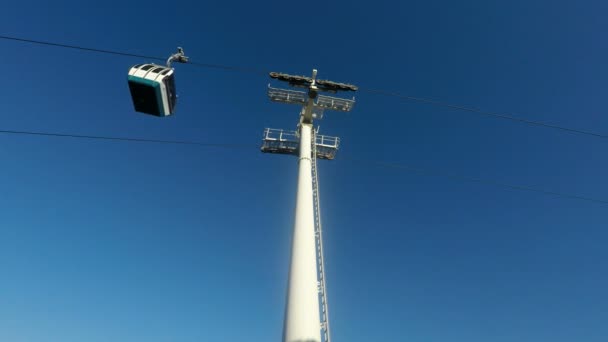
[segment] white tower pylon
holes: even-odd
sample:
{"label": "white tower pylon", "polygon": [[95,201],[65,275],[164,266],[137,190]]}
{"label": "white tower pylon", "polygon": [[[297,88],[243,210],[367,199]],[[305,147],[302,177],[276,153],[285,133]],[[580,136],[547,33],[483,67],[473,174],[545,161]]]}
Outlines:
{"label": "white tower pylon", "polygon": [[[299,104],[303,106],[297,132],[285,132],[281,130],[266,129],[262,148],[263,152],[290,154],[296,154],[299,158],[298,182],[294,225],[283,335],[283,342],[329,342],[329,326],[327,314],[327,303],[325,293],[325,276],[323,268],[323,253],[320,220],[315,220],[315,212],[319,215],[318,203],[318,186],[315,173],[313,179],[313,166],[316,173],[316,158],[333,159],[339,143],[338,138],[318,136],[314,132],[313,119],[320,119],[325,109],[343,111],[349,111],[354,106],[354,100],[318,95],[318,91],[358,90],[355,86],[323,80],[316,81],[317,70],[313,70],[312,78],[271,72],[270,77],[288,82],[293,86],[307,88],[308,92],[280,89],[269,87],[268,94],[271,100],[284,103]],[[326,332],[321,340],[321,328]],[[319,302],[323,308],[321,316]]]}
{"label": "white tower pylon", "polygon": [[293,238],[285,316],[283,341],[288,342],[321,341],[320,333],[319,294],[317,279],[317,265],[312,184],[312,170],[311,147],[312,124],[300,124],[299,165],[298,183]]}

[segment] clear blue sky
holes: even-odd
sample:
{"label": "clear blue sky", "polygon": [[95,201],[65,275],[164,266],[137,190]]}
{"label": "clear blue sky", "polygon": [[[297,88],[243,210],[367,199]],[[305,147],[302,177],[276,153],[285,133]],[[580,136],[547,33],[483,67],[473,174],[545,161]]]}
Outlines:
{"label": "clear blue sky", "polygon": [[[253,145],[251,149],[227,149],[7,135],[0,136],[0,342],[109,342],[280,341],[296,183],[296,161],[293,157],[261,154],[257,148],[264,127],[295,128],[299,108],[268,102],[265,93],[268,77],[177,64],[179,101],[175,117],[161,119],[134,113],[125,77],[130,66],[146,60],[1,41],[2,73],[0,129],[22,130]],[[321,133],[342,137],[342,147],[336,160],[320,163],[330,307],[334,341],[491,342],[605,342],[608,338],[607,205],[442,178],[375,166],[372,161],[388,162],[608,200],[608,140],[571,134],[360,92],[355,110],[348,114],[329,112],[321,123]],[[305,74],[317,67],[319,77],[517,115],[521,117],[608,134],[606,87],[608,76],[606,1],[484,1],[368,2],[356,1],[296,2],[104,1],[22,1],[5,6],[0,13],[0,34],[164,57],[182,45],[193,61]]]}

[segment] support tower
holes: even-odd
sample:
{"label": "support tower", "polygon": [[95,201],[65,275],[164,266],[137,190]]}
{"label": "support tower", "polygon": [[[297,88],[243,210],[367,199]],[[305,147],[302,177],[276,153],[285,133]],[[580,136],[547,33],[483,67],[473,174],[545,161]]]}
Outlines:
{"label": "support tower", "polygon": [[301,91],[268,87],[268,95],[271,101],[301,105],[300,120],[296,131],[288,131],[266,128],[264,134],[262,152],[298,155],[299,169],[295,216],[283,335],[283,342],[330,342],[329,323],[324,266],[323,245],[321,223],[319,190],[317,170],[317,158],[326,159],[333,159],[339,145],[339,138],[318,135],[312,120],[322,118],[324,110],[349,111],[354,107],[354,100],[322,95],[318,92],[357,91],[357,86],[324,80],[316,80],[317,70],[313,70],[312,77],[296,76],[272,72],[269,77],[285,82],[294,87],[306,88],[306,91]]}

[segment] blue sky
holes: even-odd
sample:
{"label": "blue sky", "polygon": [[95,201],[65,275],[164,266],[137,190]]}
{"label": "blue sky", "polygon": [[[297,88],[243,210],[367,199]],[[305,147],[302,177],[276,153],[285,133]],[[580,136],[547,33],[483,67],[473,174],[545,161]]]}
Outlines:
{"label": "blue sky", "polygon": [[[297,173],[294,157],[260,154],[258,147],[264,127],[295,128],[299,108],[270,103],[265,95],[267,76],[176,65],[176,81],[180,97],[175,117],[158,119],[133,112],[125,76],[130,66],[146,60],[0,41],[3,66],[1,129],[243,144],[252,148],[230,149],[10,135],[0,135],[2,166],[0,209],[0,341],[20,342],[81,341],[280,341]],[[509,341],[607,341],[607,205],[460,181],[378,166],[374,162],[392,162],[436,171],[608,200],[606,140],[545,129],[359,91],[353,113],[328,113],[320,123],[322,133],[342,137],[342,147],[335,161],[320,163],[331,323],[334,341],[498,342]],[[181,45],[193,61],[303,74],[318,68],[319,77],[516,115],[521,117],[608,135],[606,95],[607,61],[605,2],[528,1],[326,2],[261,2],[67,1],[25,1],[5,6],[0,14],[0,34],[154,56],[167,56]]]}

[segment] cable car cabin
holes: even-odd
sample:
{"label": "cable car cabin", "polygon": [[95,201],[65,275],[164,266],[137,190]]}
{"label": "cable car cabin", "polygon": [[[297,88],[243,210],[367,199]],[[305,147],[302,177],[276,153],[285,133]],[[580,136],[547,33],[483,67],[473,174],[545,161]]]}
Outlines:
{"label": "cable car cabin", "polygon": [[153,64],[138,64],[131,68],[128,75],[128,83],[135,110],[142,113],[163,117],[173,114],[177,100],[174,77],[174,71],[172,68]]}

